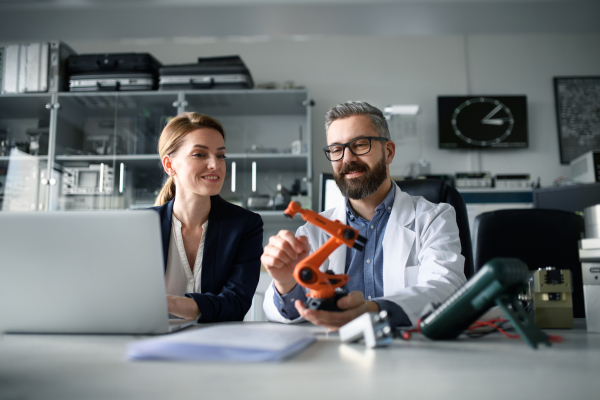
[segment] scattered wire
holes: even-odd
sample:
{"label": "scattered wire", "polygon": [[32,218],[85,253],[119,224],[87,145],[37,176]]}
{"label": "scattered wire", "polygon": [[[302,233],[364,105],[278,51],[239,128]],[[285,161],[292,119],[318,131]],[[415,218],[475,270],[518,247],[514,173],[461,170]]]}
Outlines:
{"label": "scattered wire", "polygon": [[[498,332],[512,339],[518,339],[522,335],[509,333],[507,332],[515,329],[511,326],[507,328],[504,326],[511,323],[505,319],[497,318],[485,321],[475,321],[464,333],[470,338],[479,338],[495,332]],[[405,340],[410,340],[412,336],[412,333],[422,333],[420,329],[420,324],[421,320],[419,319],[415,329],[405,329],[397,328],[393,330],[393,337]],[[564,339],[557,335],[548,335],[549,342],[556,343],[560,343],[564,341]],[[489,327],[490,329],[483,331],[475,331],[484,327]]]}
{"label": "scattered wire", "polygon": [[[520,335],[516,334],[511,334],[505,331],[509,330],[502,327],[509,321],[503,319],[498,318],[486,321],[477,321],[472,324],[466,331],[467,336],[474,338],[478,338],[497,331],[510,338],[515,339],[520,338]],[[487,326],[493,328],[493,329],[483,332],[469,332]]]}
{"label": "scattered wire", "polygon": [[548,338],[549,342],[556,343],[561,343],[565,340],[560,336],[556,335],[548,335]]}

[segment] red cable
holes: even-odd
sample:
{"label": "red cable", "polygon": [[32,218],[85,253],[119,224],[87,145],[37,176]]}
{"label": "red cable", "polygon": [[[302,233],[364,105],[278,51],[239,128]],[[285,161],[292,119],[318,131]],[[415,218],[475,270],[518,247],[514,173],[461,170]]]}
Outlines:
{"label": "red cable", "polygon": [[493,323],[494,322],[498,322],[500,321],[505,322],[505,320],[495,319],[494,320],[486,321],[477,321],[470,327],[466,330],[470,330],[478,328],[482,326],[490,326],[494,328],[504,335],[510,338],[515,339],[520,338],[520,335],[516,334],[510,334],[505,331],[501,328]]}
{"label": "red cable", "polygon": [[410,330],[407,332],[417,332],[421,334],[422,334],[420,326],[421,322],[421,321],[420,317],[417,322],[417,328],[415,329]]}
{"label": "red cable", "polygon": [[548,338],[549,342],[556,343],[561,343],[565,340],[560,336],[556,335],[548,335]]}
{"label": "red cable", "polygon": [[[499,322],[503,323],[508,321],[506,319],[497,318],[486,321],[475,321],[467,330],[467,331],[476,329],[484,326],[488,326],[492,327],[497,330],[504,335],[510,338],[515,339],[521,338],[519,334],[510,334],[505,331],[500,327],[494,324]],[[403,334],[403,336],[409,336],[404,339],[406,340],[410,340],[410,333],[417,332],[422,334],[420,327],[421,319],[417,320],[417,328],[406,331]],[[549,342],[556,343],[560,343],[564,341],[563,337],[556,335],[548,335]]]}

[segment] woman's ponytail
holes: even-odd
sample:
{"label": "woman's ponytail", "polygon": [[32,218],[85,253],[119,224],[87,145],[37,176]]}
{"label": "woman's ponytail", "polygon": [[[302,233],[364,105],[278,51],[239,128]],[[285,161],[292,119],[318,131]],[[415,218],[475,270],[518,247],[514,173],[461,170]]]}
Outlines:
{"label": "woman's ponytail", "polygon": [[176,188],[174,178],[169,176],[166,182],[157,197],[154,206],[160,206],[172,200],[175,196]]}

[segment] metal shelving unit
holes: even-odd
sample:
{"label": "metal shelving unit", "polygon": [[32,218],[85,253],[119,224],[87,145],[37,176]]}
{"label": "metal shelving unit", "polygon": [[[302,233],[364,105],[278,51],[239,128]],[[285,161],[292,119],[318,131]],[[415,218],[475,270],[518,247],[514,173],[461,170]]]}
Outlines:
{"label": "metal shelving unit", "polygon": [[[66,210],[134,209],[151,205],[165,178],[156,149],[158,136],[168,118],[187,110],[211,115],[221,121],[227,134],[227,176],[221,194],[225,199],[244,206],[250,196],[273,196],[279,183],[288,190],[295,186],[312,199],[311,110],[308,90],[194,90],[189,91],[99,92],[20,94],[0,95],[0,139],[24,143],[28,140],[26,129],[46,127],[47,131],[38,155],[30,155],[22,145],[20,154],[31,166],[36,165],[36,175],[31,170],[31,179],[36,180],[29,190],[37,192],[33,201],[30,193],[20,206],[0,207],[6,211],[39,210],[43,211]],[[15,154],[0,154],[0,201],[10,193],[11,204],[17,205],[21,193],[10,176],[16,176]],[[279,216],[282,211],[255,210],[267,217]],[[74,183],[73,173],[78,173],[78,182]],[[84,193],[87,186],[90,193]]]}

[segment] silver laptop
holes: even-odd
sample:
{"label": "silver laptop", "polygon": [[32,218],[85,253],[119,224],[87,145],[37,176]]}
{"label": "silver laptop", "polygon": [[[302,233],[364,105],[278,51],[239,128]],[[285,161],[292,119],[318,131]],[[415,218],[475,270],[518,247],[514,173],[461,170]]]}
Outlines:
{"label": "silver laptop", "polygon": [[42,213],[0,213],[0,332],[46,333],[129,334],[160,334],[191,325],[196,321],[177,320],[170,324],[167,309],[159,216],[154,210],[132,211],[60,212]]}

